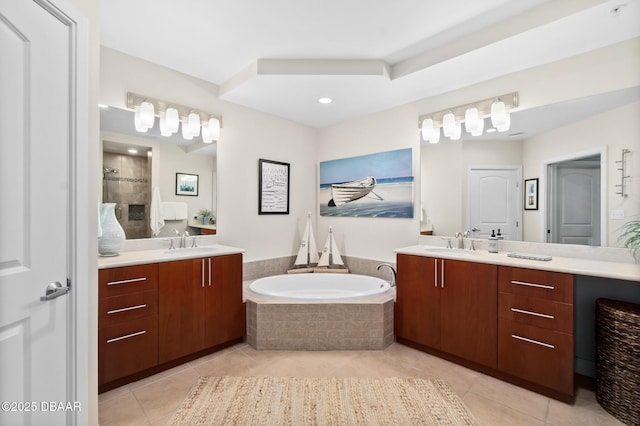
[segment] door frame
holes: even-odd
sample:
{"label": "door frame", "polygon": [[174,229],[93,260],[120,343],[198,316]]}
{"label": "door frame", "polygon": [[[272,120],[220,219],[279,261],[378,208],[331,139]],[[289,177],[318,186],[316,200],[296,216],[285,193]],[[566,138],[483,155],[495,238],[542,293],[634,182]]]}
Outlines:
{"label": "door frame", "polygon": [[607,146],[602,146],[586,150],[571,153],[548,159],[542,161],[542,170],[540,176],[541,181],[539,186],[540,196],[539,195],[540,212],[543,212],[542,223],[543,225],[540,231],[540,242],[547,242],[547,229],[549,229],[549,209],[551,202],[550,198],[552,195],[551,181],[550,176],[553,171],[553,164],[576,160],[587,157],[596,155],[600,155],[600,246],[606,246],[608,241],[607,238],[608,233],[607,206],[607,197],[606,193],[607,183]]}
{"label": "door frame", "polygon": [[98,105],[91,109],[89,99],[94,96],[92,87],[93,81],[87,70],[95,68],[95,64],[89,59],[95,54],[90,39],[89,19],[71,0],[33,0],[69,28],[70,59],[69,128],[68,213],[68,276],[70,280],[70,290],[68,294],[67,331],[68,335],[67,352],[67,401],[80,403],[80,411],[72,410],[67,412],[67,425],[96,424],[98,419],[97,390],[97,239],[98,209],[96,204],[97,196],[97,177],[93,171],[97,169],[97,156],[99,120]]}
{"label": "door frame", "polygon": [[510,171],[516,172],[516,212],[517,230],[514,241],[522,241],[523,237],[523,202],[522,183],[523,169],[522,165],[492,165],[488,166],[482,165],[469,165],[467,169],[466,190],[467,194],[466,199],[466,204],[465,208],[466,212],[465,223],[466,229],[471,230],[471,194],[469,188],[471,170],[487,170]]}

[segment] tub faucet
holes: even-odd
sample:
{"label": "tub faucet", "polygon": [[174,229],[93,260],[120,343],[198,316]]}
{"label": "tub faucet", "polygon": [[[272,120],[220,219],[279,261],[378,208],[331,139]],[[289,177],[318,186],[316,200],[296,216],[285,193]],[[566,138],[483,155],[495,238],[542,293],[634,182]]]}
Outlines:
{"label": "tub faucet", "polygon": [[390,282],[390,286],[393,287],[397,286],[396,285],[396,271],[390,264],[386,263],[382,263],[378,265],[377,264],[376,270],[380,270],[383,267],[388,267],[392,274],[392,278]]}

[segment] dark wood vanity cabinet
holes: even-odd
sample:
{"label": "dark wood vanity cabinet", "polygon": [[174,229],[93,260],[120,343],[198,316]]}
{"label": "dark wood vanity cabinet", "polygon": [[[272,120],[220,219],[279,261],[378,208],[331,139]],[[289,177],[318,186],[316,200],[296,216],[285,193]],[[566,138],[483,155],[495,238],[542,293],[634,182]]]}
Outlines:
{"label": "dark wood vanity cabinet", "polygon": [[397,258],[397,298],[395,306],[395,332],[397,340],[407,343],[413,343],[447,353],[476,363],[495,368],[497,363],[497,266],[485,264],[418,256],[399,254]]}
{"label": "dark wood vanity cabinet", "polygon": [[498,369],[511,375],[552,390],[568,398],[574,394],[574,383],[573,288],[574,276],[570,274],[510,267],[499,267],[499,302]]}
{"label": "dark wood vanity cabinet", "polygon": [[160,263],[159,302],[159,362],[163,363],[177,359],[229,341],[242,339],[244,332],[244,305],[242,301],[242,254],[229,255]]}
{"label": "dark wood vanity cabinet", "polygon": [[99,326],[98,335],[99,343],[98,366],[100,388],[107,383],[153,367],[158,364],[158,264],[142,265],[99,270],[99,312],[98,316]]}
{"label": "dark wood vanity cabinet", "polygon": [[99,393],[173,366],[183,361],[217,349],[223,345],[241,341],[245,331],[245,311],[242,299],[242,253],[198,259],[192,259],[133,266],[99,269],[99,368]]}
{"label": "dark wood vanity cabinet", "polygon": [[397,295],[395,307],[395,335],[399,342],[436,354],[564,401],[570,401],[574,393],[573,284],[574,276],[570,274],[404,254],[397,254]]}

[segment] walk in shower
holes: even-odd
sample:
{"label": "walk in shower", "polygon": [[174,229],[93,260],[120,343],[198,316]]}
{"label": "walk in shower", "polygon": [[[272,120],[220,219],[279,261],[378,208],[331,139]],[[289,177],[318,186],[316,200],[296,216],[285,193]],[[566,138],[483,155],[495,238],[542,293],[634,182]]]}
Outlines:
{"label": "walk in shower", "polygon": [[104,203],[116,203],[115,211],[116,217],[124,230],[127,239],[147,238],[151,236],[149,224],[149,215],[151,187],[151,160],[146,156],[106,152],[106,150],[103,154],[103,166],[102,199]]}

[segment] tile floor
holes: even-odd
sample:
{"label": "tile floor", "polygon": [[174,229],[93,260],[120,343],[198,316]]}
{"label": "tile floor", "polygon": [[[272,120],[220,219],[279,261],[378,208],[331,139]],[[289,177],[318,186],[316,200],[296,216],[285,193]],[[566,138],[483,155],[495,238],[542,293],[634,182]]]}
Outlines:
{"label": "tile floor", "polygon": [[446,380],[463,400],[481,425],[581,425],[623,425],[598,405],[593,392],[579,388],[574,405],[568,405],[509,384],[397,343],[393,344],[383,351],[329,351],[323,352],[287,351],[257,351],[247,344],[242,343],[158,374],[99,395],[99,422],[101,426],[112,425],[164,425],[179,406],[199,376],[206,375],[330,377],[406,377],[439,378]]}

